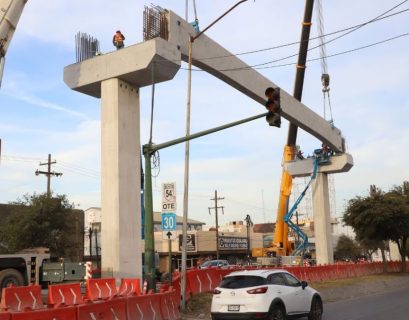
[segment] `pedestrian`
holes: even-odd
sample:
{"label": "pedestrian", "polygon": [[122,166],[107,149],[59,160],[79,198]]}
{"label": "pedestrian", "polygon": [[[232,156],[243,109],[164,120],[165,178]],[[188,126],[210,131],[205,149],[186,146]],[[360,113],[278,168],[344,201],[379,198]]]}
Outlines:
{"label": "pedestrian", "polygon": [[113,38],[113,44],[117,49],[118,50],[124,48],[124,43],[125,37],[121,32],[119,29],[114,35]]}
{"label": "pedestrian", "polygon": [[275,89],[271,87],[268,87],[265,91],[265,95],[268,99],[265,105],[268,111],[269,111],[266,117],[266,121],[268,122],[270,126],[275,126],[279,128],[280,128],[281,124],[281,116],[280,99],[279,88]]}

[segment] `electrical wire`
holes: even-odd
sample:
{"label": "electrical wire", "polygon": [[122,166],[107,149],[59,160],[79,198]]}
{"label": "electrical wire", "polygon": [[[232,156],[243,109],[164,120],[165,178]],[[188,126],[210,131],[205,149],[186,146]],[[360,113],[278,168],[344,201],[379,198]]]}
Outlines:
{"label": "electrical wire", "polygon": [[[320,39],[322,37],[326,37],[354,29],[358,29],[364,26],[380,21],[408,12],[409,8],[386,15],[385,16],[385,12],[377,17],[362,23],[355,25],[324,34],[320,36],[311,37],[308,41]],[[234,56],[238,56],[251,54],[258,53],[266,51],[270,51],[295,45],[299,44],[306,41],[296,41],[288,43],[279,45],[271,47],[254,50],[225,55],[209,57],[194,59],[198,61],[203,61],[217,59],[226,58]],[[159,59],[155,62],[164,62],[173,61],[177,62],[180,60],[167,60],[165,59],[161,60]],[[393,8],[386,11],[389,12],[409,0],[405,0],[404,2],[399,4]],[[193,69],[193,71],[202,71],[199,69]],[[286,59],[299,55],[295,54]],[[309,49],[310,51],[318,47],[316,47]],[[180,68],[183,70],[187,70],[187,68]],[[331,42],[336,40],[332,39]],[[272,62],[278,62],[277,60]]]}
{"label": "electrical wire", "polygon": [[[389,38],[373,43],[363,46],[348,50],[329,55],[325,56],[325,58],[329,58],[361,50],[367,48],[395,40],[409,35],[409,32]],[[251,66],[236,68],[226,69],[222,69],[214,70],[219,72],[232,71],[249,70],[251,69],[258,70],[275,68],[288,66],[292,66],[297,64],[295,61],[290,63],[281,64],[269,66],[263,66],[257,67]],[[322,60],[322,56],[318,58],[308,59],[307,62],[312,62]],[[192,69],[192,71],[200,72],[204,72],[204,70],[198,69]],[[186,68],[180,68],[186,70]],[[275,60],[280,61],[281,59]]]}
{"label": "electrical wire", "polygon": [[[409,11],[409,8],[394,13],[367,21],[363,23],[348,27],[338,30],[325,34],[313,37],[311,37],[308,41],[320,39],[321,37],[325,37],[330,36],[347,31],[360,28],[367,25],[404,13]],[[292,42],[271,47],[254,50],[242,52],[238,53],[212,57],[208,57],[197,59],[199,61],[203,61],[208,60],[225,58],[233,56],[238,56],[251,54],[274,50],[283,48],[299,44],[308,40],[303,41],[296,41]]]}
{"label": "electrical wire", "polygon": [[152,173],[152,177],[157,178],[159,176],[160,172],[160,156],[159,151],[156,151],[156,152],[152,154],[152,172],[155,170],[156,170],[156,173],[154,174]]}
{"label": "electrical wire", "polygon": [[[65,170],[81,175],[93,178],[99,179],[100,177],[100,172],[92,169],[88,169],[77,165],[62,161],[57,161],[59,162],[53,165],[59,167],[64,170]],[[44,162],[48,159],[31,157],[22,156],[3,155],[2,160],[14,162],[18,162],[33,163]]]}
{"label": "electrical wire", "polygon": [[100,177],[96,175],[92,175],[84,172],[73,169],[63,165],[56,163],[58,164],[54,164],[54,166],[61,169],[62,170],[66,171],[79,175],[95,179],[100,179]]}

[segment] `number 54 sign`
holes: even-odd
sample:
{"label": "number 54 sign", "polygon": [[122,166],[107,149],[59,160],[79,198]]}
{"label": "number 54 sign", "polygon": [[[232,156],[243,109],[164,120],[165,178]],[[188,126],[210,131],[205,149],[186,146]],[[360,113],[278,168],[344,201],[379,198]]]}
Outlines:
{"label": "number 54 sign", "polygon": [[162,212],[176,212],[176,192],[175,183],[164,183],[162,186]]}

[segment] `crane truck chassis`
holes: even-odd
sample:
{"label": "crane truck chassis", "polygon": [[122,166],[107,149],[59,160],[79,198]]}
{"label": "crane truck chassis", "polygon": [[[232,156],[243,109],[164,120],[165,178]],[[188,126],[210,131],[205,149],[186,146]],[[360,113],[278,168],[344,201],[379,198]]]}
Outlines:
{"label": "crane truck chassis", "polygon": [[51,283],[57,283],[73,281],[83,281],[85,274],[85,264],[82,262],[69,262],[65,261],[53,262],[50,261],[50,254],[45,252],[37,253],[26,253],[6,254],[0,255],[0,289],[10,286],[22,286],[30,284],[39,284],[45,286]]}

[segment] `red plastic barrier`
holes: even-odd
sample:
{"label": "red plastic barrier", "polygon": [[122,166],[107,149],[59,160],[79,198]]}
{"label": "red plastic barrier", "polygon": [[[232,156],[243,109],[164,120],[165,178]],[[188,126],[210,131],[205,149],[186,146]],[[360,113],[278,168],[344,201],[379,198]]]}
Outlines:
{"label": "red plastic barrier", "polygon": [[188,270],[186,273],[186,279],[187,285],[186,283],[187,290],[185,290],[189,292],[189,296],[192,295],[202,292],[200,290],[200,282],[197,280],[198,276],[197,270]]}
{"label": "red plastic barrier", "polygon": [[172,288],[170,288],[170,290],[166,292],[161,293],[161,314],[163,319],[168,320],[176,320],[180,318],[179,309],[180,297],[178,293]]}
{"label": "red plastic barrier", "polygon": [[0,310],[0,320],[9,320],[11,319],[11,315],[9,313],[5,312],[4,312]]}
{"label": "red plastic barrier", "polygon": [[218,287],[221,281],[220,272],[219,274],[219,269],[213,268],[207,270],[207,275],[209,278],[209,291],[213,290],[217,287]]}
{"label": "red plastic barrier", "polygon": [[[81,305],[77,307],[77,320],[96,320],[94,319],[103,320],[110,320],[114,319],[116,320],[139,319],[137,318],[127,318],[127,309],[126,305],[127,303],[126,299],[118,298],[119,299],[110,300],[97,303],[87,304]],[[58,308],[54,310],[59,310]],[[148,317],[144,319],[149,319]]]}
{"label": "red plastic barrier", "polygon": [[3,288],[2,292],[2,296],[1,303],[0,307],[9,311],[16,311],[33,310],[40,309],[44,308],[42,301],[41,288],[39,285],[29,285],[31,286],[17,287],[13,287]]}
{"label": "red plastic barrier", "polygon": [[[126,301],[127,311],[127,315],[128,319],[141,319],[158,320],[162,320],[161,307],[161,294],[147,294],[149,295],[132,296],[127,298]],[[77,320],[82,320],[81,318]]]}
{"label": "red plastic barrier", "polygon": [[48,304],[52,305],[56,307],[65,306],[72,306],[85,303],[81,292],[81,288],[79,283],[73,283],[71,284],[49,285],[48,288]]}
{"label": "red plastic barrier", "polygon": [[[50,309],[39,310],[24,312],[12,313],[11,320],[76,320],[77,318],[76,314],[77,310],[75,307],[64,307],[66,308]],[[113,318],[108,318],[111,319]]]}
{"label": "red plastic barrier", "polygon": [[133,279],[121,279],[121,282],[120,287],[118,291],[118,295],[120,296],[139,295],[141,294],[141,290],[140,279],[135,278]]}
{"label": "red plastic barrier", "polygon": [[212,268],[208,269],[202,270],[197,270],[197,278],[199,282],[199,287],[201,291],[199,292],[207,292],[212,291],[211,283],[212,281],[209,275],[212,271]]}
{"label": "red plastic barrier", "polygon": [[117,294],[116,282],[114,278],[109,278],[105,279],[87,279],[86,283],[87,283],[86,295],[87,299],[93,301],[110,299],[116,296]]}
{"label": "red plastic barrier", "polygon": [[179,319],[180,317],[180,310],[181,298],[181,294],[179,290],[175,290],[175,289],[171,287],[169,291],[171,300],[173,313],[177,316],[176,317],[175,319]]}

